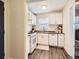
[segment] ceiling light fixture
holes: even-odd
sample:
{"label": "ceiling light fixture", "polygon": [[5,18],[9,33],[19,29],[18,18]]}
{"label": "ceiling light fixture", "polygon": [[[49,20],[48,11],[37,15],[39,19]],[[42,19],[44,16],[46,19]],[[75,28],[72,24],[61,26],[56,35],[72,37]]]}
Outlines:
{"label": "ceiling light fixture", "polygon": [[42,5],[42,9],[47,9],[47,5]]}

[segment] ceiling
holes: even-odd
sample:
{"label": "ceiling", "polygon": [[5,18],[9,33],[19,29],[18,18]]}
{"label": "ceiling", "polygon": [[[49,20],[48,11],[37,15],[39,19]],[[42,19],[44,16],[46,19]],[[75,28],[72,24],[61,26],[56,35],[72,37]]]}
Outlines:
{"label": "ceiling", "polygon": [[79,1],[79,0],[75,0],[75,2]]}
{"label": "ceiling", "polygon": [[[49,12],[62,10],[67,1],[68,0],[34,0],[30,2],[29,5],[29,10],[30,10],[34,13],[38,14],[39,13],[44,13]],[[40,6],[45,5],[47,6],[47,9],[42,9],[42,7]]]}

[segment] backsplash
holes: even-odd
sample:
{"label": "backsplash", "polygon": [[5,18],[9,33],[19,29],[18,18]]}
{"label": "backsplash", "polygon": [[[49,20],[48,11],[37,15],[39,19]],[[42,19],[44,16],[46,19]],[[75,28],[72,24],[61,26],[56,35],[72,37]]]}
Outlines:
{"label": "backsplash", "polygon": [[36,30],[43,31],[47,31],[48,30],[48,26],[43,26],[39,25],[41,26],[36,26]]}
{"label": "backsplash", "polygon": [[45,27],[41,26],[36,26],[36,30],[41,31],[54,31],[58,33],[58,25],[50,25]]}
{"label": "backsplash", "polygon": [[48,27],[48,31],[58,31],[58,28],[57,30],[58,26],[59,25],[51,25]]}

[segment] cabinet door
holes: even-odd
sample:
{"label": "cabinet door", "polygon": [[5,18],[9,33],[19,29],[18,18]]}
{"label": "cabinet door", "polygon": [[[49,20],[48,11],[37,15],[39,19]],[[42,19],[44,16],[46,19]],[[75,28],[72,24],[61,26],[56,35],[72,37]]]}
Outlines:
{"label": "cabinet door", "polygon": [[35,33],[30,35],[32,35],[30,38],[30,44],[31,52],[33,52],[36,47],[37,41],[37,36],[36,35],[38,34]]}
{"label": "cabinet door", "polygon": [[32,24],[35,25],[36,25],[36,17],[33,13],[32,15]]}
{"label": "cabinet door", "polygon": [[38,34],[38,44],[43,44],[48,45],[48,34]]}
{"label": "cabinet door", "polygon": [[57,13],[55,14],[56,24],[62,24],[62,13]]}
{"label": "cabinet door", "polygon": [[32,15],[31,11],[28,11],[28,18],[31,19],[32,19]]}
{"label": "cabinet door", "polygon": [[28,25],[31,25],[32,23],[32,15],[30,11],[28,11]]}
{"label": "cabinet door", "polygon": [[49,17],[49,24],[51,25],[55,24],[55,14],[51,14]]}
{"label": "cabinet door", "polygon": [[49,34],[49,45],[52,46],[57,46],[57,34]]}
{"label": "cabinet door", "polygon": [[34,38],[31,39],[31,52],[33,52],[36,47],[37,42],[35,41],[37,40],[35,36]]}
{"label": "cabinet door", "polygon": [[58,34],[58,46],[60,47],[64,47],[64,34]]}

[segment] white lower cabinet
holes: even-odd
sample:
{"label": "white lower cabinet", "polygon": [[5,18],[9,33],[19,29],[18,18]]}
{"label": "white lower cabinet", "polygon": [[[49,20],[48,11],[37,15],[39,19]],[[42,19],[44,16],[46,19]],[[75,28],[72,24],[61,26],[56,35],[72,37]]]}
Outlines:
{"label": "white lower cabinet", "polygon": [[41,44],[48,45],[48,34],[46,34],[38,33],[38,44]]}
{"label": "white lower cabinet", "polygon": [[64,34],[58,34],[58,46],[60,47],[64,47]]}
{"label": "white lower cabinet", "polygon": [[51,46],[60,47],[64,47],[64,34],[49,34],[49,45]]}
{"label": "white lower cabinet", "polygon": [[49,45],[52,46],[57,46],[57,34],[49,34]]}
{"label": "white lower cabinet", "polygon": [[64,34],[48,34],[42,33],[38,33],[38,39],[37,43],[39,44],[52,46],[59,47],[64,47]]}

